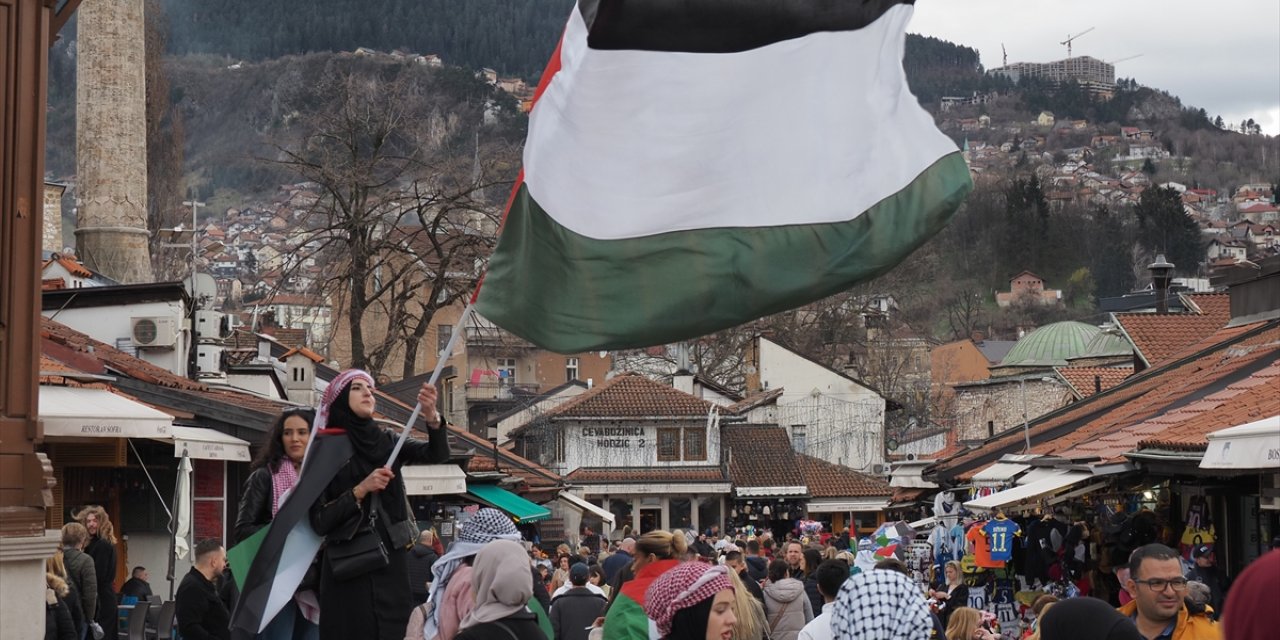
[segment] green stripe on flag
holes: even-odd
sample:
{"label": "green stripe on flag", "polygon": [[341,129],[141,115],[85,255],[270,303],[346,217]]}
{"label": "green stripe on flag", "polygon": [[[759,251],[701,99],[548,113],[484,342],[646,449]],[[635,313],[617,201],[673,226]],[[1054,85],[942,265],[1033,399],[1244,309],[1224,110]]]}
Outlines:
{"label": "green stripe on flag", "polygon": [[270,523],[227,550],[227,562],[231,568],[232,574],[238,590],[243,591],[244,587],[244,582],[247,577],[251,566],[270,528]]}
{"label": "green stripe on flag", "polygon": [[959,152],[943,156],[904,188],[848,222],[767,227],[710,228],[619,240],[596,240],[569,231],[539,207],[523,184],[511,207],[477,302],[477,310],[501,327],[540,346],[561,353],[648,346],[697,337],[817,300],[887,272],[945,226],[972,188],[968,170]]}

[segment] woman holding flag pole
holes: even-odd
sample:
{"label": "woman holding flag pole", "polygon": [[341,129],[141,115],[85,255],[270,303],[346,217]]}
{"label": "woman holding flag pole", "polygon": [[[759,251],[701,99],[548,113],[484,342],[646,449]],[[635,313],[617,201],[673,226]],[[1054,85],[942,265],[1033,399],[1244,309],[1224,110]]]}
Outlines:
{"label": "woman holding flag pole", "polygon": [[[315,447],[327,444],[326,440],[347,441],[350,455],[339,468],[330,470],[330,480],[310,509],[310,524],[325,540],[320,581],[321,639],[377,638],[385,640],[402,638],[412,608],[407,569],[407,550],[416,537],[399,468],[406,463],[447,463],[450,453],[440,414],[435,409],[436,389],[428,383],[419,393],[418,402],[428,410],[429,441],[404,440],[378,426],[372,419],[375,407],[374,381],[367,372],[349,369],[331,380],[321,405]],[[400,447],[399,456],[392,459],[392,450]]]}

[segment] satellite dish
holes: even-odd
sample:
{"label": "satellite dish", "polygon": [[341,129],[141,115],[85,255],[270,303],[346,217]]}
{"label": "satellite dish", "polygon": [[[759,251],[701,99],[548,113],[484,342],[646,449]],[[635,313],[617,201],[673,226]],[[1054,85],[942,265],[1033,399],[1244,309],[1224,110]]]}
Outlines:
{"label": "satellite dish", "polygon": [[210,300],[215,299],[217,294],[217,286],[214,277],[205,273],[197,273],[190,278],[188,278],[186,282],[190,290],[189,292],[193,299],[198,300],[204,298]]}

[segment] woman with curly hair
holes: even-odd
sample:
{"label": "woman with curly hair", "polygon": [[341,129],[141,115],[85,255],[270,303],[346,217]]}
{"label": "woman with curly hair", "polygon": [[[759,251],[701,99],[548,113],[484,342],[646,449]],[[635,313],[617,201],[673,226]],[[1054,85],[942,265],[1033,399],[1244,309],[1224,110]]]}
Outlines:
{"label": "woman with curly hair", "polygon": [[83,551],[93,559],[96,574],[98,603],[95,620],[104,630],[116,629],[118,625],[117,614],[117,596],[113,587],[117,566],[116,538],[111,520],[103,507],[98,505],[87,505],[73,515],[74,519],[86,528],[89,535],[89,540]]}

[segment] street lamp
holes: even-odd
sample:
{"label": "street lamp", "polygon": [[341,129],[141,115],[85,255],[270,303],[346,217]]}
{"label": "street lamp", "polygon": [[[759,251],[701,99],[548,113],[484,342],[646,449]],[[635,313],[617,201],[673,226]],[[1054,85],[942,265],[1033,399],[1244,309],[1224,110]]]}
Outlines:
{"label": "street lamp", "polygon": [[[1019,379],[1022,403],[1024,423],[1024,440],[1025,446],[1024,453],[1030,453],[1031,446],[1029,432],[1029,416],[1025,390],[1025,386],[1026,378]],[[1057,384],[1058,380],[1052,377],[1046,376],[1038,378],[1038,381],[1048,383]]]}

